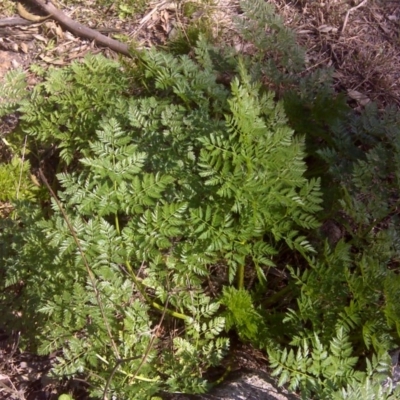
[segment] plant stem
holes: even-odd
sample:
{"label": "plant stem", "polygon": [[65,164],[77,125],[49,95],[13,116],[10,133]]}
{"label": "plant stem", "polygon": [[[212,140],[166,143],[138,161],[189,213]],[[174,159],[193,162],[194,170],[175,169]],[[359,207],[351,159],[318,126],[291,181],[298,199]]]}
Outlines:
{"label": "plant stem", "polygon": [[127,259],[125,262],[130,275],[130,276],[141,294],[149,305],[156,309],[176,318],[184,320],[188,320],[190,317],[186,315],[166,308],[159,304],[155,302],[150,298],[146,292],[143,287],[144,286],[139,280],[134,273],[129,261]]}
{"label": "plant stem", "polygon": [[239,290],[244,288],[244,265],[242,264],[240,265],[239,266],[237,272],[237,287]]}
{"label": "plant stem", "polygon": [[275,303],[281,298],[287,294],[291,291],[292,287],[291,285],[288,285],[276,293],[271,296],[270,296],[261,304],[265,307],[268,307]]}

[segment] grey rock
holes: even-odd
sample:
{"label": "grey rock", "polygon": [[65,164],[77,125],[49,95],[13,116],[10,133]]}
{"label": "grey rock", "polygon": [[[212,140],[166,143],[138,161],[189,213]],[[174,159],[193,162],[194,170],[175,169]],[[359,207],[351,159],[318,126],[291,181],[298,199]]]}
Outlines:
{"label": "grey rock", "polygon": [[168,400],[296,400],[300,399],[297,395],[288,393],[286,389],[278,387],[275,380],[269,376],[265,372],[255,371],[248,371],[233,376],[227,381],[222,384],[218,387],[213,389],[210,393],[203,395],[178,395],[176,394],[171,397],[167,397]]}

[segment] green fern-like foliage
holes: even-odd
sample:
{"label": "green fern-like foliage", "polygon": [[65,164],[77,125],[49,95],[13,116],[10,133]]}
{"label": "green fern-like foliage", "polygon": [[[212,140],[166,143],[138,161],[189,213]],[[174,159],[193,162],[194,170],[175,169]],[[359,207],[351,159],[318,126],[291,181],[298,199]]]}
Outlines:
{"label": "green fern-like foliage", "polygon": [[[375,105],[370,104],[361,116],[349,115],[347,119],[332,126],[334,140],[332,145],[320,151],[321,156],[330,164],[330,171],[340,183],[345,193],[342,205],[348,215],[360,228],[364,227],[363,237],[368,235],[374,227],[383,221],[390,218],[394,224],[397,220],[395,211],[399,201],[398,194],[399,181],[398,177],[399,165],[398,158],[400,149],[398,140],[400,123],[398,113],[393,109],[388,109],[382,116],[378,111]],[[375,187],[371,193],[371,185]]]}
{"label": "green fern-like foliage", "polygon": [[240,5],[244,15],[236,19],[238,29],[243,38],[250,43],[256,48],[256,55],[251,61],[251,69],[252,73],[259,77],[265,76],[276,85],[292,82],[296,74],[303,70],[304,66],[304,50],[298,46],[293,31],[286,27],[282,19],[276,11],[272,4],[259,0],[241,0]]}
{"label": "green fern-like foliage", "polygon": [[235,328],[242,340],[252,342],[250,343],[261,345],[268,336],[266,330],[265,322],[262,315],[260,315],[254,307],[253,300],[249,292],[243,289],[238,290],[232,287],[225,287],[220,302],[227,308],[226,317],[226,329]]}
{"label": "green fern-like foliage", "polygon": [[[284,321],[289,332],[297,332],[291,338],[291,347],[284,349],[282,353],[272,348],[269,352],[275,373],[280,376],[280,383],[290,382],[291,389],[299,388],[302,392],[305,399],[313,393],[326,393],[327,399],[346,384],[354,381],[360,384],[366,379],[366,373],[357,362],[361,354],[373,354],[373,357],[386,357],[389,350],[395,347],[399,336],[393,321],[398,321],[395,313],[393,299],[387,292],[386,286],[390,287],[391,294],[399,292],[397,276],[389,269],[387,264],[377,255],[381,254],[377,248],[368,249],[368,255],[352,255],[350,246],[340,241],[332,252],[326,244],[324,262],[316,263],[310,260],[312,268],[301,273],[292,269],[292,277],[301,289],[296,309],[290,309]],[[307,345],[314,349],[311,355],[305,345],[313,335],[318,335],[317,342]],[[314,370],[312,362],[319,362],[320,370]],[[385,370],[379,372],[388,374],[390,370],[390,363]],[[293,370],[297,370],[298,377],[290,375]],[[316,352],[319,347],[324,350]],[[290,353],[292,358],[286,358]],[[311,376],[306,375],[311,372]]]}
{"label": "green fern-like foliage", "polygon": [[349,384],[347,388],[343,389],[341,392],[333,394],[332,399],[339,400],[356,400],[362,398],[368,399],[385,400],[397,400],[400,396],[400,391],[398,386],[394,391],[391,383],[384,383],[383,385],[376,379],[367,379],[361,384],[357,383]]}
{"label": "green fern-like foliage", "polygon": [[[204,374],[211,367],[219,365],[229,350],[228,333],[235,329],[239,338],[266,351],[277,382],[301,393],[304,399],[395,398],[391,386],[383,384],[391,369],[388,351],[399,345],[399,228],[398,220],[399,166],[398,115],[391,109],[383,115],[371,107],[358,117],[348,112],[341,98],[333,99],[324,71],[297,80],[303,62],[293,36],[264,1],[242,2],[245,13],[240,26],[243,36],[257,45],[255,57],[236,57],[233,51],[219,51],[201,40],[189,56],[150,50],[137,52],[133,61],[122,64],[94,55],[63,69],[35,70],[42,80],[31,92],[22,92],[22,74],[11,79],[1,93],[9,93],[10,101],[0,105],[1,113],[18,110],[22,115],[18,133],[28,135],[37,155],[56,147],[57,175],[49,187],[58,189],[50,204],[18,203],[18,220],[0,220],[1,280],[0,306],[5,323],[22,333],[24,344],[43,354],[58,351],[58,360],[52,372],[61,377],[83,375],[92,384],[92,396],[144,399],[167,392],[202,393],[209,387]],[[318,228],[321,209],[344,229],[339,240],[325,239]],[[260,83],[265,74],[274,84],[290,83],[293,89],[281,102]],[[231,82],[220,79],[225,67]],[[10,81],[20,82],[13,93]]]}
{"label": "green fern-like foliage", "polygon": [[[399,219],[397,210],[399,202],[399,176],[400,167],[399,162],[400,148],[398,139],[400,132],[400,122],[398,114],[394,109],[388,109],[383,113],[379,113],[376,107],[371,103],[360,116],[350,116],[346,124],[338,124],[333,127],[334,146],[320,151],[321,156],[331,165],[330,171],[338,182],[343,193],[341,204],[345,218],[338,219],[352,237],[352,242],[363,256],[358,260],[359,269],[364,281],[368,280],[375,287],[379,281],[379,293],[384,294],[385,304],[384,313],[388,324],[400,335],[398,302],[394,300],[400,289],[396,266],[399,255]],[[353,276],[352,286],[357,289],[361,285]],[[344,152],[348,153],[349,157],[342,157]],[[365,295],[371,292],[365,288]],[[377,297],[374,302],[380,302]]]}
{"label": "green fern-like foliage", "polygon": [[43,75],[43,81],[35,87],[31,93],[25,93],[24,99],[15,107],[21,114],[20,130],[25,134],[36,139],[42,143],[52,143],[55,139],[59,145],[63,159],[69,162],[78,154],[85,149],[88,140],[93,139],[101,117],[113,114],[112,110],[121,106],[124,91],[128,91],[127,78],[121,71],[119,64],[105,58],[98,58],[89,55],[83,63],[75,62],[67,69],[52,68],[46,74],[34,66],[34,71]]}
{"label": "green fern-like foliage", "polygon": [[38,188],[35,184],[30,175],[30,161],[24,160],[17,156],[14,156],[11,161],[0,165],[0,202],[7,202],[19,200],[34,200],[38,192]]}
{"label": "green fern-like foliage", "polygon": [[[235,284],[243,295],[245,268],[254,268],[261,281],[265,281],[264,269],[274,265],[272,258],[283,244],[307,254],[314,250],[303,234],[319,225],[315,215],[320,209],[319,181],[304,178],[305,171],[303,138],[297,138],[287,124],[282,104],[274,101],[273,96],[252,79],[239,59],[237,74],[229,89],[219,83],[206,42],[199,42],[195,60],[152,50],[140,53],[135,63],[124,73],[101,57],[90,57],[61,71],[51,71],[19,108],[23,115],[22,130],[45,145],[50,140],[58,142],[64,162],[79,161],[75,173],[59,173],[59,203],[53,199],[50,217],[38,219],[18,253],[1,261],[7,271],[5,284],[9,289],[19,281],[25,282],[24,297],[30,301],[22,307],[26,325],[42,322],[37,332],[39,352],[44,354],[60,349],[64,350],[53,372],[62,376],[86,373],[96,388],[92,394],[101,397],[104,390],[117,393],[125,398],[146,398],[161,390],[195,392],[205,392],[207,384],[202,375],[211,366],[219,364],[230,344],[223,334],[225,329],[246,327],[245,318],[236,314],[234,297],[225,296],[226,309],[221,315],[219,298],[208,296],[203,283],[210,277],[210,266],[220,265],[226,272],[225,285]],[[160,334],[174,319],[181,333],[166,343],[159,340]],[[254,311],[254,325],[245,336],[252,341],[262,320]],[[33,266],[32,259],[40,263]]]}
{"label": "green fern-like foliage", "polygon": [[[336,194],[339,199],[331,213],[347,236],[338,242],[327,241],[317,257],[304,256],[310,268],[289,268],[293,280],[299,290],[298,303],[288,311],[283,321],[289,332],[297,332],[290,335],[290,346],[269,346],[269,352],[276,375],[280,377],[281,383],[289,382],[291,389],[298,388],[306,399],[317,393],[324,398],[352,398],[367,393],[378,398],[397,398],[388,384],[384,390],[381,384],[384,375],[390,374],[390,363],[377,361],[387,358],[388,351],[398,346],[400,334],[399,329],[400,316],[398,298],[400,291],[398,275],[399,246],[398,201],[399,185],[398,178],[398,145],[399,125],[398,114],[391,109],[380,112],[371,104],[359,117],[351,113],[347,117],[331,122],[332,135],[329,146],[318,152],[331,168],[325,178],[337,183]],[[334,375],[322,368],[315,376],[312,362],[317,360],[324,366],[332,364],[326,360],[335,355],[334,348],[342,354],[343,360],[334,364],[343,368],[342,372],[336,370]],[[318,342],[311,345],[313,352],[304,347],[314,335],[318,335]],[[320,345],[325,349],[318,354],[314,351]],[[359,358],[368,354],[371,361]],[[337,332],[341,332],[340,340]]]}
{"label": "green fern-like foliage", "polygon": [[0,117],[1,117],[15,110],[22,99],[26,98],[26,87],[25,76],[21,69],[17,69],[11,71],[5,75],[3,84],[0,90]]}
{"label": "green fern-like foliage", "polygon": [[[366,359],[367,365],[365,372],[354,369],[359,358],[352,356],[353,349],[350,339],[343,329],[339,328],[330,342],[324,345],[317,334],[303,339],[296,350],[269,350],[268,353],[273,370],[272,375],[279,376],[278,384],[282,385],[287,382],[290,390],[299,389],[303,399],[317,398],[322,399],[343,399],[352,398],[357,393],[374,393],[376,397],[364,397],[368,398],[396,398],[389,384],[385,389],[382,384],[386,376],[391,372],[391,360],[387,353],[372,357],[372,360]],[[347,388],[343,387],[347,384]]]}

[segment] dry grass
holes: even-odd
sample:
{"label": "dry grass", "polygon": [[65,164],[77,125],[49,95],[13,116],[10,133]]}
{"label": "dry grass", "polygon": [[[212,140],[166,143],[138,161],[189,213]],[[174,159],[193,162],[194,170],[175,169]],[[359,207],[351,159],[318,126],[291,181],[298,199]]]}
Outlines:
{"label": "dry grass", "polygon": [[[393,103],[400,105],[400,4],[396,2],[371,0],[353,3],[349,0],[321,0],[307,1],[272,0],[287,25],[296,32],[299,44],[306,49],[307,70],[311,71],[319,67],[334,67],[335,86],[338,91],[347,92],[356,105],[362,106],[371,101],[377,101],[381,107]],[[211,18],[211,28],[214,37],[232,44],[239,50],[244,50],[243,45],[240,41],[232,21],[239,11],[239,0],[188,0],[184,2],[158,1],[150,3],[144,14],[138,14],[127,20],[118,19],[117,10],[94,7],[97,2],[92,0],[84,4],[68,1],[63,11],[85,25],[93,28],[114,29],[114,37],[121,40],[134,41],[136,45],[143,47],[166,44],[173,34],[176,27],[185,30],[191,24]],[[60,29],[53,21],[48,21],[37,27],[33,27],[21,32],[16,31],[14,48],[28,49],[46,64],[64,65],[76,58],[80,58],[90,51],[96,51],[92,44],[81,40]],[[191,15],[186,14],[184,4],[194,6],[197,10]],[[35,43],[28,41],[26,34],[36,37]],[[110,51],[103,50],[110,56]]]}
{"label": "dry grass", "polygon": [[298,41],[307,51],[307,66],[309,70],[321,66],[334,68],[335,86],[338,91],[346,91],[358,104],[363,105],[370,100],[375,101],[381,106],[395,103],[400,106],[400,40],[399,35],[400,29],[400,3],[370,0],[354,3],[344,0],[287,1],[283,0],[272,0],[289,27],[297,33]]}

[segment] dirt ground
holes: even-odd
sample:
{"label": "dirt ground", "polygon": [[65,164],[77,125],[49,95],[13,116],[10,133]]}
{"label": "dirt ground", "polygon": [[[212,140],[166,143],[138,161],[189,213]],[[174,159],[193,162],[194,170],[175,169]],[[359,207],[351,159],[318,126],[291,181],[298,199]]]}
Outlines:
{"label": "dirt ground", "polygon": [[[321,66],[334,68],[335,87],[337,91],[345,92],[356,107],[362,107],[371,101],[376,101],[381,108],[390,105],[400,106],[400,1],[380,0],[293,0],[272,0],[288,26],[296,32],[298,43],[306,49],[307,70],[311,71]],[[0,4],[0,84],[3,82],[6,72],[18,68],[28,71],[30,65],[34,63],[44,66],[64,66],[90,52],[102,52],[109,57],[118,58],[119,55],[106,48],[101,49],[92,42],[73,35],[51,18],[45,21],[28,25],[5,26],[1,21],[13,16],[10,11]],[[112,8],[106,10],[93,7],[89,0],[61,9],[64,13],[84,25],[101,31],[107,36],[111,31],[115,39],[135,40],[136,45],[143,47],[164,44],[172,36],[177,25],[184,26],[190,22],[187,17],[183,17],[176,2],[164,0],[150,4],[144,13],[122,20]],[[0,399],[56,399],[56,385],[46,373],[51,366],[52,358],[41,358],[20,351],[18,334],[6,335],[0,331]],[[212,6],[204,6],[204,12],[197,12],[189,18],[200,18],[211,8],[215,19],[213,25],[214,34],[219,37],[235,34],[233,19],[239,12],[238,0],[216,0]],[[18,121],[11,116],[0,121],[0,139],[13,130]],[[36,77],[28,72],[28,82],[33,85]],[[65,390],[74,390],[77,394],[80,389],[64,386]],[[262,366],[254,361],[258,369]]]}

